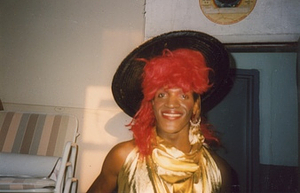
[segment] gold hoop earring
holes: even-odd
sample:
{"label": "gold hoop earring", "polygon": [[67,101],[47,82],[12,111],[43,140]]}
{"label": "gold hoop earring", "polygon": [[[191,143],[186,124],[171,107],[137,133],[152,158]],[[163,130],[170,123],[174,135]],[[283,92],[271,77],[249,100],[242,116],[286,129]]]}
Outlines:
{"label": "gold hoop earring", "polygon": [[202,134],[201,135],[200,127],[201,119],[200,117],[196,123],[192,122],[192,120],[190,120],[190,124],[191,126],[189,132],[189,140],[191,145],[201,142],[203,143],[204,142],[204,138]]}
{"label": "gold hoop earring", "polygon": [[196,123],[194,123],[191,119],[190,122],[191,126],[194,127],[200,127],[201,119],[200,117]]}

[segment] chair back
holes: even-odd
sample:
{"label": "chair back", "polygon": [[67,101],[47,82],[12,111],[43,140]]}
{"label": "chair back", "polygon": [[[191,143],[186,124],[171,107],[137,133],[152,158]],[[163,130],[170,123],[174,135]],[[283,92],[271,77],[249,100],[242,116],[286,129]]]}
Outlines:
{"label": "chair back", "polygon": [[68,115],[60,114],[47,114],[27,112],[12,112],[0,111],[0,152],[17,153],[35,155],[51,156],[55,156],[60,157],[62,154],[65,145],[67,141],[75,142],[76,140],[78,129],[78,122],[76,117]]}

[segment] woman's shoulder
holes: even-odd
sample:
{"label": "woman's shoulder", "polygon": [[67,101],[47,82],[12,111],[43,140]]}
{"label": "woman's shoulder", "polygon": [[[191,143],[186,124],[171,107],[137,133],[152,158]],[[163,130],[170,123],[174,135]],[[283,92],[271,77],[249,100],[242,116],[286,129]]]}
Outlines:
{"label": "woman's shoulder", "polygon": [[222,191],[220,192],[229,192],[231,191],[232,181],[232,169],[230,165],[221,157],[214,151],[212,150],[207,150],[211,153],[210,154],[214,160],[220,170],[222,178]]}
{"label": "woman's shoulder", "polygon": [[130,152],[136,147],[135,140],[131,139],[133,140],[126,141],[119,143],[112,148],[108,155],[108,156],[112,157],[121,161],[125,161],[125,160]]}
{"label": "woman's shoulder", "polygon": [[114,173],[112,174],[118,175],[118,174],[122,167],[126,159],[129,154],[135,147],[135,142],[134,140],[130,140],[128,141],[122,142],[114,146],[109,152],[106,157],[104,161],[103,168],[103,172],[109,173]]}
{"label": "woman's shoulder", "polygon": [[103,165],[102,170],[100,174],[95,181],[91,187],[88,192],[110,192],[115,189],[117,183],[117,179],[123,165],[129,153],[135,148],[135,144],[134,140],[132,140],[128,141],[122,142],[116,145],[110,150],[105,159]]}

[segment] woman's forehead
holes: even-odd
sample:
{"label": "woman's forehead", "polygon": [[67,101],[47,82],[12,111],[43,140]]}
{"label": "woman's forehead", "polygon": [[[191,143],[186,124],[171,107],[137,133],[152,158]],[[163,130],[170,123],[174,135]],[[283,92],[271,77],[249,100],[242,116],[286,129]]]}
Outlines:
{"label": "woman's forehead", "polygon": [[193,91],[184,91],[183,88],[179,87],[172,87],[164,86],[166,87],[162,87],[157,90],[158,91],[163,91],[178,92],[189,93],[193,93]]}

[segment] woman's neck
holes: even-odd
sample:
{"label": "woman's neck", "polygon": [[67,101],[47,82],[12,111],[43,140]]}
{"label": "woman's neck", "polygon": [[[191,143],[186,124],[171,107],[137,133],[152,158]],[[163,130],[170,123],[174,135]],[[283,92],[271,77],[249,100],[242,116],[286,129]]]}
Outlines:
{"label": "woman's neck", "polygon": [[157,135],[162,139],[173,146],[174,147],[181,151],[185,153],[189,153],[191,149],[191,145],[189,139],[189,132],[187,131],[182,131],[179,133],[161,133],[157,132]]}

